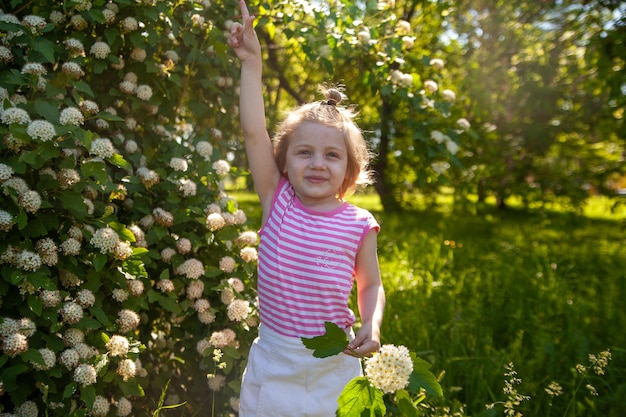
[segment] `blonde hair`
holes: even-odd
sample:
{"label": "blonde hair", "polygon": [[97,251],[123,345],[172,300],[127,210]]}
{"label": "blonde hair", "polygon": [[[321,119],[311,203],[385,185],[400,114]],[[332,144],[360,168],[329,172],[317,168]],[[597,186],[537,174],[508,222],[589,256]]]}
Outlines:
{"label": "blonde hair", "polygon": [[312,122],[321,124],[325,126],[337,128],[343,135],[348,157],[346,176],[337,194],[338,198],[342,200],[354,192],[357,187],[372,184],[372,174],[368,167],[373,154],[369,152],[364,135],[354,121],[357,114],[352,107],[340,106],[341,101],[347,97],[337,88],[323,88],[322,92],[326,100],[304,104],[292,110],[280,125],[274,138],[274,150],[276,162],[280,172],[284,171],[286,163],[287,151],[291,136],[303,122]]}

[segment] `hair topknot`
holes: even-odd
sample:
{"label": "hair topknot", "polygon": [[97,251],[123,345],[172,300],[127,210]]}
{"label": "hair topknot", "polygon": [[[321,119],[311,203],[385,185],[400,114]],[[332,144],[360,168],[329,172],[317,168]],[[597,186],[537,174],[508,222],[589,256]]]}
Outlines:
{"label": "hair topknot", "polygon": [[340,103],[348,97],[342,92],[341,86],[336,86],[328,87],[322,86],[320,88],[323,95],[325,96],[326,100],[321,103],[335,106]]}
{"label": "hair topknot", "polygon": [[334,89],[330,89],[326,91],[325,95],[327,99],[327,104],[331,105],[335,105],[339,104],[342,100],[343,99],[342,95],[338,90]]}

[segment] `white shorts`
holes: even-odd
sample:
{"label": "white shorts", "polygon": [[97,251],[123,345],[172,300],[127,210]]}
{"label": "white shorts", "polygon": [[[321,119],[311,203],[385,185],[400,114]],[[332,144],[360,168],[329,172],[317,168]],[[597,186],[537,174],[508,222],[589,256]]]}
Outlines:
{"label": "white shorts", "polygon": [[303,345],[300,338],[283,336],[261,324],[258,335],[251,348],[246,369],[243,376],[240,398],[239,417],[334,417],[337,409],[337,400],[345,385],[355,377],[363,375],[360,359],[342,353],[328,358],[315,358],[310,350]]}

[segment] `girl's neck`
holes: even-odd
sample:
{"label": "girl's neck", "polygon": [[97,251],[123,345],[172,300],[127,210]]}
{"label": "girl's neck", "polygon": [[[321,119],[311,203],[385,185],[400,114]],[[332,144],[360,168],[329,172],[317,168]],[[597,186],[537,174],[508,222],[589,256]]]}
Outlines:
{"label": "girl's neck", "polygon": [[323,212],[329,212],[337,209],[341,207],[345,202],[335,197],[334,198],[320,199],[314,199],[303,197],[296,193],[296,196],[301,205],[307,209],[314,211]]}

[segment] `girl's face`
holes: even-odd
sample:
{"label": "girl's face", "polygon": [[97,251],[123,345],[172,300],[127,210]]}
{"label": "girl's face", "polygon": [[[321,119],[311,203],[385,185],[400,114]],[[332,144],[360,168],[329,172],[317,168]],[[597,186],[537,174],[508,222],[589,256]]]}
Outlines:
{"label": "girl's face", "polygon": [[284,173],[288,178],[301,202],[307,207],[319,210],[328,210],[338,207],[341,203],[336,196],[346,176],[348,159],[347,150],[342,132],[335,128],[312,122],[304,122],[291,134],[290,141],[287,149]]}

